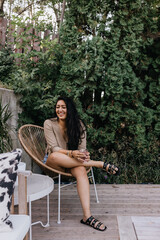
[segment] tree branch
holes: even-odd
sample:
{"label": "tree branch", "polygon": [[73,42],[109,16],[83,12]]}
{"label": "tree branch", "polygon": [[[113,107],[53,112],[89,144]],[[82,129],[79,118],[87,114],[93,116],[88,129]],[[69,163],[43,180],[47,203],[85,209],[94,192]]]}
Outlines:
{"label": "tree branch", "polygon": [[63,22],[65,9],[66,4],[66,0],[63,0],[63,6],[60,20],[60,28]]}
{"label": "tree branch", "polygon": [[24,12],[30,7],[34,4],[32,3],[30,4],[18,13],[18,16],[22,14]]}
{"label": "tree branch", "polygon": [[[61,15],[59,29],[60,29],[63,22],[65,9],[66,4],[66,0],[63,0],[63,5]],[[60,42],[59,32],[58,35],[58,42]]]}
{"label": "tree branch", "polygon": [[0,15],[3,15],[4,13],[3,7],[5,0],[0,0]]}
{"label": "tree branch", "polygon": [[[18,17],[20,15],[24,12],[35,3],[33,2],[31,3],[26,7],[18,13]],[[46,1],[44,0],[40,0],[40,2]]]}

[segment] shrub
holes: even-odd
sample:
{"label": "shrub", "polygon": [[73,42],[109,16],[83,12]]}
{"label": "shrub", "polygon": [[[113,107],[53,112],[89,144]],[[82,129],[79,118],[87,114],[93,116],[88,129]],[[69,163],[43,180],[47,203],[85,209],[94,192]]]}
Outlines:
{"label": "shrub", "polygon": [[12,73],[14,64],[13,60],[13,56],[12,58],[10,50],[6,49],[0,51],[0,81],[4,84],[8,84],[8,86],[11,78],[10,74]]}
{"label": "shrub", "polygon": [[4,106],[2,106],[2,100],[0,100],[0,151],[1,153],[6,152],[12,150],[12,141],[9,133],[10,129],[10,125],[9,127],[8,121],[11,117],[12,116],[10,112],[9,111],[8,104]]}

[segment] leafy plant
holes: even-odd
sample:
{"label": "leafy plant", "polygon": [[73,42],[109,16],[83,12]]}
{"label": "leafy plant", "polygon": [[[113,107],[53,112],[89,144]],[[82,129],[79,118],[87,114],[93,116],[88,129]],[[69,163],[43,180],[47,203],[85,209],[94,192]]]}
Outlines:
{"label": "leafy plant", "polygon": [[[159,154],[159,146],[160,126],[159,121],[160,107],[159,103],[160,91],[160,85],[159,50],[158,38],[159,24],[158,5],[154,5],[155,1],[130,1],[126,0],[114,1],[86,1],[79,1],[69,2],[65,17],[65,21],[61,30],[60,35],[62,56],[60,72],[59,78],[56,84],[56,91],[60,94],[66,94],[74,98],[77,103],[80,112],[88,127],[88,145],[93,159],[101,160],[108,159],[108,161],[113,162],[121,167],[121,176],[118,178],[108,178],[108,182],[130,183],[153,182],[159,183],[160,179],[157,174],[157,170],[160,163]],[[105,183],[105,179],[97,169],[96,180]]]}
{"label": "leafy plant", "polygon": [[14,63],[13,61],[13,57],[11,55],[11,51],[7,49],[4,49],[0,51],[0,81],[5,84],[8,84],[10,81],[11,77],[10,75],[13,70]]}
{"label": "leafy plant", "polygon": [[10,129],[10,127],[8,123],[8,121],[12,116],[12,115],[9,110],[9,105],[7,104],[4,106],[2,106],[2,100],[0,100],[0,151],[1,153],[9,151],[12,149],[12,141],[9,133]]}

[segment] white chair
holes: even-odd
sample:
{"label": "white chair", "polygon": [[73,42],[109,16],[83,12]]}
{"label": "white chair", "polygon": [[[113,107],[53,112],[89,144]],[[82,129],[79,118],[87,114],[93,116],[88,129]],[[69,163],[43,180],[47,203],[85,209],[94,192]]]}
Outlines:
{"label": "white chair", "polygon": [[[29,207],[29,214],[31,223],[30,226],[30,240],[32,240],[32,226],[37,224],[41,224],[41,226],[45,228],[50,226],[49,213],[49,194],[53,191],[54,187],[54,183],[53,179],[48,176],[39,174],[30,174],[27,179],[27,200]],[[44,224],[41,220],[34,222],[32,222],[32,202],[34,201],[42,198],[44,197],[47,196],[47,202],[46,200],[47,208],[47,223]],[[14,203],[15,205],[19,204],[18,197],[18,188],[16,185],[14,193]],[[25,173],[29,172],[30,171],[25,171]]]}
{"label": "white chair", "polygon": [[0,232],[0,239],[3,240],[27,240],[28,238],[28,233],[30,226],[30,218],[27,214],[27,177],[25,174],[19,173],[18,176],[18,183],[19,181],[18,188],[18,195],[19,201],[18,210],[19,214],[13,214],[14,212],[14,197],[12,197],[12,201],[11,214],[8,219],[9,221],[10,219],[13,225],[13,229],[10,230],[12,231],[4,232]]}

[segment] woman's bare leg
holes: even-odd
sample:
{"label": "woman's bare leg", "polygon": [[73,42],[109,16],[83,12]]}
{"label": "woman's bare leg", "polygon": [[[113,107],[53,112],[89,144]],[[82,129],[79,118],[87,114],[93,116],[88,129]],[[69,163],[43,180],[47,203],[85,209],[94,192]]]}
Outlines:
{"label": "woman's bare leg", "polygon": [[103,168],[103,164],[105,164],[101,161],[97,161],[91,160],[87,162],[81,162],[62,153],[55,152],[51,154],[50,154],[47,160],[46,164],[51,167],[55,168],[57,166],[59,168],[72,168],[81,166],[88,167],[94,167]]}
{"label": "woman's bare leg", "polygon": [[[83,219],[84,223],[91,215],[90,206],[90,191],[89,182],[86,170],[86,168],[82,166],[77,167],[73,168],[71,170],[72,175],[76,178],[77,182],[77,190],[80,200],[83,211]],[[100,227],[100,229],[104,229],[106,227],[102,224]],[[98,223],[98,222],[94,225],[96,226]]]}
{"label": "woman's bare leg", "polygon": [[87,173],[85,167],[81,166],[80,167],[76,167],[71,169],[71,171],[72,175],[76,178],[77,182],[77,191],[80,198],[80,201],[82,206],[83,212],[83,216],[84,220],[88,219],[91,215],[90,208],[90,191],[88,178]]}
{"label": "woman's bare leg", "polygon": [[[94,167],[103,168],[103,162],[101,161],[95,161],[91,160],[87,162],[81,162],[62,153],[55,152],[51,154],[50,155],[47,160],[46,164],[49,166],[54,168],[58,170],[61,169],[66,168],[70,168],[72,175],[76,178],[77,182],[77,191],[79,195],[83,211],[83,221],[85,221],[91,216],[90,207],[90,198],[89,183],[87,174],[85,166],[86,167]],[[106,227],[102,224],[100,227],[102,230]],[[98,223],[98,222],[94,225],[96,226]]]}

